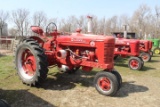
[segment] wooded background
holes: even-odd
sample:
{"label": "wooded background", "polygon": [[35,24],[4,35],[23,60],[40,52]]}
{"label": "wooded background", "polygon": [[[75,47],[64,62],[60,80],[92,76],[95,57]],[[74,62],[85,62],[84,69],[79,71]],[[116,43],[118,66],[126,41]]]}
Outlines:
{"label": "wooded background", "polygon": [[[134,11],[132,16],[125,14],[118,16],[116,15],[109,18],[98,18],[100,17],[93,14],[94,15],[90,15],[93,17],[93,33],[96,34],[109,34],[112,32],[117,32],[124,31],[124,25],[125,25],[129,26],[127,27],[129,32],[135,32],[142,38],[143,38],[145,34],[150,35],[154,38],[156,38],[160,36],[160,7],[158,6],[153,7],[155,8],[151,8],[145,4],[142,4]],[[4,22],[9,24],[12,23],[13,27],[9,28],[8,33],[9,31],[9,35],[20,36],[26,36],[31,35],[30,26],[32,25],[41,26],[44,30],[45,28],[49,22],[54,22],[57,24],[59,32],[60,31],[71,32],[75,32],[76,28],[81,28],[83,33],[87,33],[87,20],[86,15],[84,15],[77,17],[73,15],[69,16],[66,18],[61,19],[57,18],[48,18],[46,13],[42,11],[38,11],[36,12],[32,15],[29,13],[31,12],[26,9],[16,9],[18,10],[14,10],[11,12],[6,12],[2,10],[0,10],[0,33],[2,33],[2,29],[4,25]],[[103,14],[108,14],[106,13],[105,13],[105,9]]]}

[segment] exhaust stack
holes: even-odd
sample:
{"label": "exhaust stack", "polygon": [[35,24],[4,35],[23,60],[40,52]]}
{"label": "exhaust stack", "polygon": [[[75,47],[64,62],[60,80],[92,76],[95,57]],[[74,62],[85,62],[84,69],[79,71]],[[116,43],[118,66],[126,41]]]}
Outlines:
{"label": "exhaust stack", "polygon": [[127,38],[127,25],[124,25],[124,38]]}
{"label": "exhaust stack", "polygon": [[92,17],[91,16],[87,16],[88,20],[88,33],[92,33]]}

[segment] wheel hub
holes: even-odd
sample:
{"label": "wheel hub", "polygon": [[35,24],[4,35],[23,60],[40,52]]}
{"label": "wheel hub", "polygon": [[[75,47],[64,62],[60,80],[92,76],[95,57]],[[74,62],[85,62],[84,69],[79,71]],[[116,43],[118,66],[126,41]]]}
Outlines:
{"label": "wheel hub", "polygon": [[136,60],[133,60],[130,62],[130,66],[133,68],[138,68],[139,64],[140,63]]}
{"label": "wheel hub", "polygon": [[149,59],[148,58],[148,56],[146,55],[142,55],[142,58],[145,60]]}
{"label": "wheel hub", "polygon": [[155,52],[155,54],[159,54],[160,52],[160,50],[156,49]]}
{"label": "wheel hub", "polygon": [[99,87],[104,91],[107,91],[111,89],[111,84],[109,79],[105,77],[103,77],[99,79],[98,82]]}
{"label": "wheel hub", "polygon": [[22,75],[26,78],[28,78],[28,79],[33,77],[35,75],[36,71],[36,61],[35,57],[29,49],[26,48],[22,50],[19,52],[18,60],[19,58],[18,62],[18,66],[20,67],[18,67],[21,74]]}

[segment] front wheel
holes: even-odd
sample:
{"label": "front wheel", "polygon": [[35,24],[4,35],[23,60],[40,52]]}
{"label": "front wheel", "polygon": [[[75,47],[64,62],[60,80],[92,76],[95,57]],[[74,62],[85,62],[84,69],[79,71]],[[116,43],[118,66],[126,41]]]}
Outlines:
{"label": "front wheel", "polygon": [[98,73],[95,75],[94,81],[94,85],[96,89],[100,94],[108,96],[112,96],[115,95],[118,89],[118,81],[115,75],[110,72],[103,71]]}
{"label": "front wheel", "polygon": [[153,51],[154,54],[160,54],[160,48],[155,48]]}
{"label": "front wheel", "polygon": [[120,74],[118,74],[120,73],[115,70],[114,69],[111,73],[115,75],[117,79],[118,83],[118,90],[117,91],[121,88],[122,82],[122,78]]}
{"label": "front wheel", "polygon": [[142,69],[143,65],[143,64],[142,60],[138,57],[131,57],[128,62],[128,67],[129,65],[130,69],[134,70],[138,70]]}
{"label": "front wheel", "polygon": [[22,41],[17,48],[15,55],[15,64],[17,72],[19,76],[23,83],[30,85],[42,84],[41,83],[42,81],[46,79],[48,71],[48,67],[47,58],[45,54],[44,55],[44,50],[40,47],[38,43],[32,39],[26,39]]}
{"label": "front wheel", "polygon": [[142,52],[140,55],[140,56],[144,62],[149,62],[151,60],[151,56],[150,53]]}

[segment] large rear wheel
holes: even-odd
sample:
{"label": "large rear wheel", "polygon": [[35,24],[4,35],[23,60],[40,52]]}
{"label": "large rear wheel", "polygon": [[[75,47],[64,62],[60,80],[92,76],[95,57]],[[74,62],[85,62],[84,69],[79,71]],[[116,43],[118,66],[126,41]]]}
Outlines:
{"label": "large rear wheel", "polygon": [[47,58],[45,54],[44,55],[44,50],[40,47],[38,43],[32,39],[26,39],[22,41],[17,48],[15,55],[15,63],[16,69],[20,78],[21,79],[23,83],[30,85],[34,85],[39,84],[46,79],[48,71],[48,67]]}

